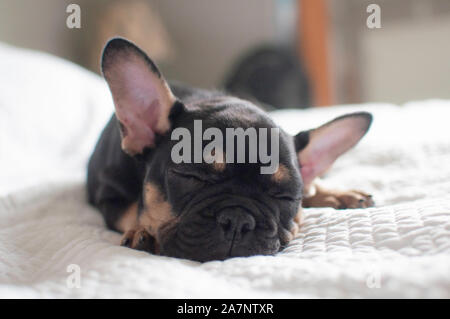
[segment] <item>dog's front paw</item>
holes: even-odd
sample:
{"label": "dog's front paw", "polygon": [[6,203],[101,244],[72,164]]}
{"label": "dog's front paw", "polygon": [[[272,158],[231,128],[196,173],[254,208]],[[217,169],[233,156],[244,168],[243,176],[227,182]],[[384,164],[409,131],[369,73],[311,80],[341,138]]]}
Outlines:
{"label": "dog's front paw", "polygon": [[344,191],[337,194],[336,198],[339,202],[339,206],[338,209],[355,208],[364,208],[373,207],[374,203],[372,195],[367,194],[363,192],[355,190],[351,190],[349,191]]}
{"label": "dog's front paw", "polygon": [[155,253],[156,242],[153,236],[149,234],[147,230],[143,227],[139,227],[127,231],[124,234],[121,241],[121,246],[123,246],[138,250],[146,251],[151,253]]}
{"label": "dog's front paw", "polygon": [[308,197],[304,198],[303,203],[303,207],[331,207],[337,209],[345,209],[366,208],[374,206],[374,202],[372,196],[363,192],[354,190],[344,191],[330,190],[322,189],[318,189],[315,195]]}

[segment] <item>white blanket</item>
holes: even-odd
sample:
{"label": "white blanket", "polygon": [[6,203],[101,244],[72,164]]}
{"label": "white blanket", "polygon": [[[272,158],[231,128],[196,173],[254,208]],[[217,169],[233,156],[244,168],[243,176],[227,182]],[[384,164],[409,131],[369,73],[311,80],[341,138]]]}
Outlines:
{"label": "white blanket", "polygon": [[362,189],[373,194],[377,204],[375,208],[337,211],[330,208],[306,209],[304,222],[298,237],[283,251],[272,257],[235,258],[221,262],[201,263],[152,255],[119,246],[120,235],[106,229],[99,213],[85,203],[84,181],[86,161],[103,126],[112,112],[111,99],[104,83],[100,78],[70,63],[45,55],[0,45],[0,297],[54,298],[127,297],[147,298],[286,297],[450,297],[450,101],[431,100],[411,103],[401,107],[385,104],[372,104],[300,111],[281,111],[273,114],[275,119],[291,133],[310,128],[343,113],[356,110],[370,110],[374,115],[374,123],[369,133],[357,147],[339,159],[324,180],[330,187]]}

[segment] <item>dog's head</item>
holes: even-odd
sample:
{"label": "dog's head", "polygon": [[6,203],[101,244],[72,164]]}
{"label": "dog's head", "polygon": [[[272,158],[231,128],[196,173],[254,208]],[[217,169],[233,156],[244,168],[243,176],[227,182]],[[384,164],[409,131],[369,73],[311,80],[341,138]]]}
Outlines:
{"label": "dog's head", "polygon": [[366,113],[356,113],[338,118],[316,129],[302,132],[293,137],[278,128],[268,115],[250,102],[220,94],[198,94],[181,101],[175,96],[157,67],[145,53],[127,40],[116,38],[107,43],[103,53],[102,70],[111,90],[121,134],[123,151],[145,162],[145,177],[143,182],[140,221],[154,237],[160,254],[202,261],[232,257],[276,253],[292,239],[295,227],[294,219],[299,212],[304,188],[308,188],[314,178],[327,170],[337,157],[356,144],[369,128],[372,117]]}

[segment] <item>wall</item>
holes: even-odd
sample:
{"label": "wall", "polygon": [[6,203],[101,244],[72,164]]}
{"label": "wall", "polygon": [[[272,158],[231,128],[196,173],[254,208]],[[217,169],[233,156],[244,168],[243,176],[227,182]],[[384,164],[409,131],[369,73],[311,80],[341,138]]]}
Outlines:
{"label": "wall", "polygon": [[[402,103],[416,99],[441,98],[450,99],[450,0],[347,0],[329,0],[333,5],[331,12],[333,27],[332,45],[334,49],[332,54],[335,93],[339,103],[355,103],[372,101]],[[366,20],[369,15],[366,11],[367,6],[374,2],[381,7],[381,29],[369,29],[366,25]]]}
{"label": "wall", "polygon": [[[164,73],[170,78],[174,78],[204,87],[213,87],[218,85],[222,80],[231,63],[247,49],[260,43],[272,41],[276,33],[274,12],[275,0],[191,0],[187,1],[173,0],[148,0],[152,7],[159,12],[171,36],[175,49],[174,60],[162,66]],[[0,40],[15,45],[45,51],[79,63],[85,66],[90,66],[88,52],[94,38],[97,17],[111,1],[101,0],[77,0],[73,1],[59,0],[0,0]],[[76,3],[81,6],[82,18],[82,30],[66,28],[65,21],[68,14],[64,11],[69,3]]]}
{"label": "wall", "polygon": [[[435,97],[450,98],[450,0],[444,0],[328,0],[335,5],[330,9],[334,22],[334,51],[330,53],[334,66],[335,91],[339,103],[374,101],[404,102],[409,100]],[[174,78],[202,87],[214,87],[219,85],[233,61],[246,50],[255,45],[280,39],[277,5],[287,0],[147,0],[159,12],[173,40],[175,56],[173,60],[163,64],[162,69],[169,78]],[[93,45],[97,17],[112,0],[0,0],[0,41],[48,52],[87,66],[92,65],[88,62]],[[367,3],[379,3],[382,8],[382,29],[369,31],[365,25]],[[68,29],[65,25],[67,4],[74,2],[80,4],[82,11],[82,30]],[[93,67],[94,71],[98,71],[98,67]]]}
{"label": "wall", "polygon": [[414,23],[394,23],[386,24],[384,32],[367,32],[362,37],[362,61],[364,70],[362,74],[363,90],[363,98],[367,101],[386,101],[401,103],[416,99],[439,98],[445,98],[450,99],[450,21],[449,17],[420,18]]}

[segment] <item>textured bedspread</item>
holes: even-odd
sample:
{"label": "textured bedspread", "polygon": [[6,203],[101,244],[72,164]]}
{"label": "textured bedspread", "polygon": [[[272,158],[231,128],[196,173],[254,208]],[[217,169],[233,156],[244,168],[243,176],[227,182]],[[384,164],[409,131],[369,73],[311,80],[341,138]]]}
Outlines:
{"label": "textured bedspread", "polygon": [[280,111],[272,115],[290,133],[313,127],[343,113],[356,110],[368,110],[374,114],[374,123],[370,132],[357,147],[339,159],[323,181],[330,187],[362,189],[373,194],[377,204],[375,208],[354,210],[306,209],[300,233],[284,251],[272,257],[235,258],[221,262],[200,263],[151,255],[118,246],[120,235],[105,229],[101,216],[85,202],[84,179],[86,161],[100,131],[112,112],[110,97],[101,79],[67,62],[48,56],[0,45],[0,297],[146,297],[180,298],[257,297],[450,297],[450,101],[420,101],[401,106],[382,104],[370,104],[301,111]]}

